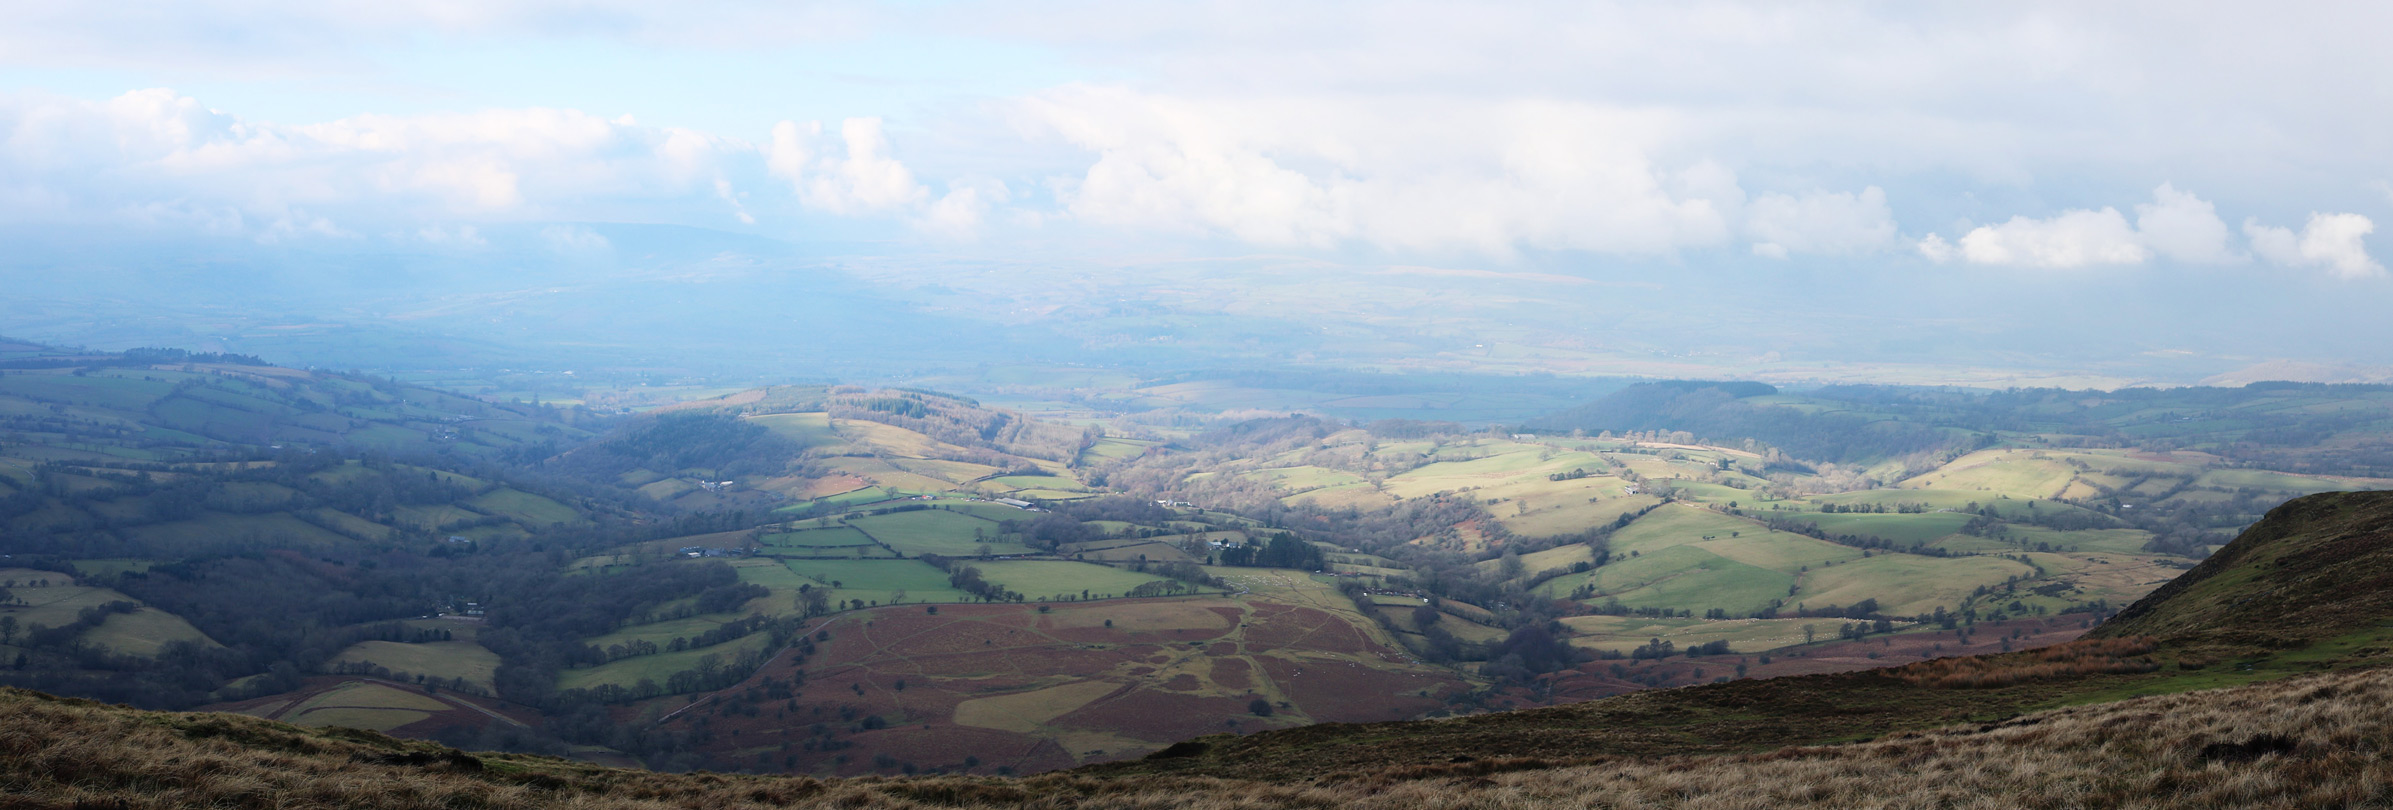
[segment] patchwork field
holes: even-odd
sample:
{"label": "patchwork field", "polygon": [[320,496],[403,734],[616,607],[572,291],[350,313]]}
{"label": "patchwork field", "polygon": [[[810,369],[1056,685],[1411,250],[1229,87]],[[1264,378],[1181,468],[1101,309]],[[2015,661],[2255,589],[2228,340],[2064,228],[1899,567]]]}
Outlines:
{"label": "patchwork field", "polygon": [[1562,619],[1562,623],[1577,634],[1571,641],[1576,646],[1625,654],[1656,639],[1667,640],[1682,648],[1717,641],[1727,641],[1732,651],[1740,653],[1756,653],[1808,643],[1802,628],[1807,625],[1814,626],[1816,636],[1820,627],[1826,627],[1828,636],[1833,638],[1836,619],[1741,619],[1718,621],[1688,618],[1665,618],[1618,616],[1581,616]]}
{"label": "patchwork field", "polygon": [[970,563],[981,570],[987,578],[1036,601],[1077,597],[1098,599],[1119,597],[1138,586],[1165,580],[1160,577],[1119,568],[1080,562],[1027,560],[1023,561],[993,561]]}
{"label": "patchwork field", "polygon": [[492,726],[524,727],[529,718],[518,709],[440,689],[431,690],[379,679],[355,677],[316,677],[294,692],[242,702],[212,706],[206,710],[233,712],[309,727],[341,726],[423,738],[448,729],[472,730]]}
{"label": "patchwork field", "polygon": [[1000,529],[996,522],[962,513],[938,509],[924,509],[849,519],[847,525],[862,531],[876,541],[907,555],[930,553],[951,556],[967,556],[979,553],[982,545],[990,546],[990,553],[1007,554],[1029,553],[1028,547],[998,540]]}
{"label": "patchwork field", "polygon": [[450,679],[461,679],[486,691],[492,688],[492,677],[500,662],[498,655],[471,641],[441,641],[410,644],[380,641],[367,641],[354,645],[333,657],[334,663],[367,663],[381,666],[392,672]]}
{"label": "patchwork field", "polygon": [[633,688],[643,681],[659,685],[666,684],[674,673],[702,669],[710,657],[721,667],[744,653],[762,650],[769,646],[771,639],[768,634],[756,633],[716,645],[677,652],[668,652],[630,657],[595,666],[567,669],[559,673],[558,689],[586,689],[604,685]]}
{"label": "patchwork field", "polygon": [[909,602],[961,602],[970,597],[950,586],[948,574],[918,560],[906,559],[884,560],[786,560],[787,569],[818,587],[831,587],[834,601],[859,599],[878,604],[892,603],[902,597]]}
{"label": "patchwork field", "polygon": [[[908,765],[970,771],[1028,773],[1137,755],[1200,734],[1275,728],[1311,721],[1397,719],[1429,711],[1464,683],[1446,670],[1419,666],[1345,615],[1250,596],[1050,605],[950,605],[933,614],[912,606],[845,614],[828,625],[793,700],[764,702],[762,713],[694,709],[675,717],[672,728],[701,719],[717,731],[708,752],[726,762],[768,762],[778,769],[828,774],[892,773]],[[720,706],[743,707],[745,690],[790,683],[798,667],[784,660],[769,667]],[[1257,700],[1269,707],[1269,717],[1252,708]]]}
{"label": "patchwork field", "polygon": [[99,625],[85,632],[79,640],[120,654],[154,658],[170,644],[177,642],[193,643],[205,648],[218,648],[222,646],[179,616],[152,608],[144,607],[132,612],[113,614]]}

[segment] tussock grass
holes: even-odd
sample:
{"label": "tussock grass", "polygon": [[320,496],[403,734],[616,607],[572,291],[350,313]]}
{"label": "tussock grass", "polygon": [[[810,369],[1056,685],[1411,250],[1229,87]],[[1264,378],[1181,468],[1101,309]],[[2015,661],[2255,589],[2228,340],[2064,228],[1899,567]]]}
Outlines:
{"label": "tussock grass", "polygon": [[0,807],[126,807],[658,808],[693,807],[997,808],[1004,807],[1224,810],[1280,807],[1516,809],[1558,807],[1675,807],[1696,808],[2329,807],[2384,805],[2393,792],[2393,670],[2367,670],[2304,676],[2270,683],[2051,710],[1998,722],[1903,733],[1861,744],[1792,747],[1758,754],[1635,758],[1475,760],[1458,751],[1454,762],[1331,776],[1306,785],[1175,776],[1105,777],[1068,773],[1017,779],[948,776],[839,780],[626,771],[532,757],[469,754],[366,732],[309,732],[248,717],[141,712],[19,691],[0,692]]}
{"label": "tussock grass", "polygon": [[2091,674],[2131,674],[2155,671],[2161,666],[2148,656],[2159,648],[2156,640],[2148,636],[2121,638],[2081,639],[2025,652],[2002,655],[1955,657],[1920,662],[1889,670],[1890,675],[1918,685],[1951,688],[1996,688],[2031,681],[2074,678]]}

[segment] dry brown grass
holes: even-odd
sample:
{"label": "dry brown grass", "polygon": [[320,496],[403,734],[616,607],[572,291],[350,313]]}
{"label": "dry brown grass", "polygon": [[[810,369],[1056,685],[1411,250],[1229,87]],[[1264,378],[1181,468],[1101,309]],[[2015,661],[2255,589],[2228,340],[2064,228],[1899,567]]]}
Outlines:
{"label": "dry brown grass", "polygon": [[2149,635],[2126,638],[2080,639],[2021,653],[1946,658],[1919,662],[1888,670],[1886,674],[1918,685],[1945,688],[1996,688],[2031,681],[2075,678],[2093,674],[2127,674],[2157,671],[2160,665],[2149,657],[2159,646]]}
{"label": "dry brown grass", "polygon": [[0,693],[0,808],[151,807],[637,808],[790,806],[863,808],[996,807],[1225,810],[1280,807],[1505,810],[1557,807],[1639,808],[2354,807],[2393,803],[2393,670],[2310,675],[2268,684],[2052,710],[1993,723],[1900,734],[1880,741],[1729,756],[1595,759],[1571,762],[1473,761],[1395,769],[1299,785],[1188,777],[1107,778],[1065,773],[1020,779],[953,777],[842,780],[657,774],[501,755],[472,756],[368,733],[314,733],[244,717],[136,712],[15,692]]}

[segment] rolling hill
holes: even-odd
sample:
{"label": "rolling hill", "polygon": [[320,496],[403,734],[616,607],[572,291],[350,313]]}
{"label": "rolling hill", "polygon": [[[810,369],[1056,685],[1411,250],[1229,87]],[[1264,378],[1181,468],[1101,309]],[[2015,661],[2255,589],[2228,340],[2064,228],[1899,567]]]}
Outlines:
{"label": "rolling hill", "polygon": [[[26,806],[271,806],[294,797],[343,806],[636,807],[700,804],[711,806],[984,807],[1583,806],[1588,803],[1838,807],[1895,805],[2318,806],[2366,804],[2393,787],[2393,774],[2368,742],[2393,734],[2393,677],[2384,669],[2387,595],[2373,584],[2380,556],[2393,551],[2393,494],[2314,495],[2280,508],[2204,566],[2130,608],[2093,638],[2057,647],[1877,671],[1747,681],[1652,692],[1570,706],[1430,722],[1319,726],[1194,740],[1140,760],[1021,779],[968,774],[971,765],[913,778],[856,780],[635,772],[525,755],[477,754],[342,729],[311,731],[248,717],[146,713],[13,689],[0,694],[0,790]],[[1946,677],[1959,670],[2003,675],[1962,684]]]}

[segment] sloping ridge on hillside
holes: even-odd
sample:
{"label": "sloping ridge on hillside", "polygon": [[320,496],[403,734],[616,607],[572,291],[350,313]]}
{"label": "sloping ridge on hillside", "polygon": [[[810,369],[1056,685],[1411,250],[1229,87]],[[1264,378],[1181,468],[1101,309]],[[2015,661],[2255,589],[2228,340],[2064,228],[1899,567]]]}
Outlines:
{"label": "sloping ridge on hillside", "polygon": [[145,712],[0,688],[0,806],[65,810],[77,808],[457,807],[618,809],[832,807],[875,809],[1042,807],[1055,810],[1328,807],[1388,810],[1428,807],[1706,806],[1722,808],[1847,807],[2341,807],[2379,804],[2393,782],[2393,765],[2373,742],[2393,736],[2393,673],[2381,670],[2308,675],[2271,683],[2062,708],[1999,722],[1908,732],[1861,744],[1787,748],[1762,755],[1603,760],[1539,768],[1462,766],[1439,773],[1342,775],[1305,784],[1158,775],[1108,779],[1069,772],[1019,778],[944,775],[846,780],[713,774],[659,774],[520,755],[476,754],[346,729],[306,730],[244,716]]}
{"label": "sloping ridge on hillside", "polygon": [[2337,492],[2304,497],[2284,504],[2196,567],[2146,596],[2088,635],[2113,638],[2152,636],[2168,647],[2184,651],[2301,648],[2320,641],[2380,627],[2393,617],[2393,492]]}

